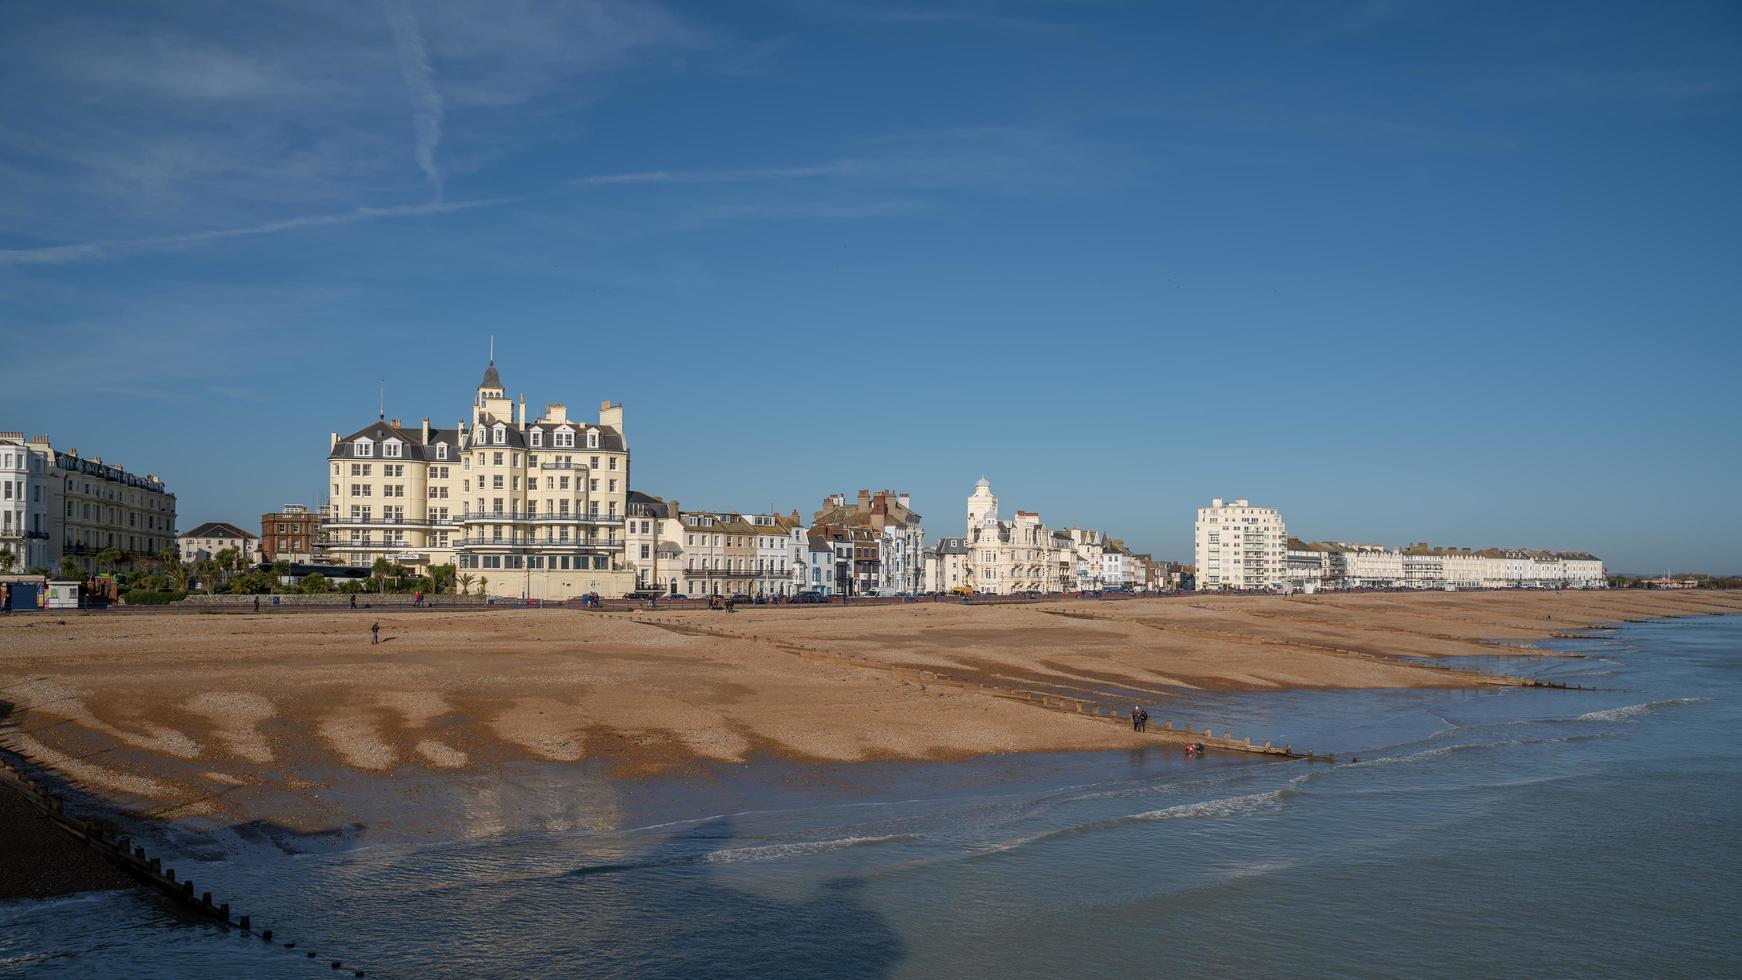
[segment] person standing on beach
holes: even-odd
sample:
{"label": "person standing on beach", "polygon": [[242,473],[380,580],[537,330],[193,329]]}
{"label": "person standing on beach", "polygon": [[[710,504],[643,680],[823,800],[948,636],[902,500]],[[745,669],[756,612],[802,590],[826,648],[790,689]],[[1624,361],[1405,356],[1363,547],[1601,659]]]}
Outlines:
{"label": "person standing on beach", "polygon": [[357,606],[356,593],[351,593],[349,601],[349,607],[354,610]]}
{"label": "person standing on beach", "polygon": [[372,640],[371,641],[372,645],[378,644],[380,642],[379,637],[379,632],[380,628],[378,620],[371,627]]}
{"label": "person standing on beach", "polygon": [[253,600],[253,611],[256,615],[260,610],[260,600],[258,596],[255,596]]}

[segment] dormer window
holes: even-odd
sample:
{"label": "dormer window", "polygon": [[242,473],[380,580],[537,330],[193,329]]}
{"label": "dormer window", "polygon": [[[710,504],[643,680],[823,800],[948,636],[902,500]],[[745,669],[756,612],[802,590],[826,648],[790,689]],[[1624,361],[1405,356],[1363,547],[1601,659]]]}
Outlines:
{"label": "dormer window", "polygon": [[553,445],[559,448],[574,448],[574,431],[566,425],[555,430],[553,434]]}
{"label": "dormer window", "polygon": [[598,448],[599,444],[598,430],[589,430],[587,434],[587,448],[592,449]]}
{"label": "dormer window", "polygon": [[498,422],[493,429],[493,440],[495,444],[502,445],[506,443],[506,426]]}
{"label": "dormer window", "polygon": [[444,443],[438,443],[435,448],[435,458],[438,460],[448,460],[448,446]]}
{"label": "dormer window", "polygon": [[537,448],[543,447],[543,432],[539,429],[535,428],[530,431],[530,446]]}
{"label": "dormer window", "polygon": [[403,445],[398,439],[391,439],[384,442],[382,446],[383,451],[382,456],[388,458],[400,458],[402,455],[402,449]]}
{"label": "dormer window", "polygon": [[372,457],[374,454],[374,449],[373,442],[366,438],[360,438],[355,441],[353,445],[353,454],[358,457]]}

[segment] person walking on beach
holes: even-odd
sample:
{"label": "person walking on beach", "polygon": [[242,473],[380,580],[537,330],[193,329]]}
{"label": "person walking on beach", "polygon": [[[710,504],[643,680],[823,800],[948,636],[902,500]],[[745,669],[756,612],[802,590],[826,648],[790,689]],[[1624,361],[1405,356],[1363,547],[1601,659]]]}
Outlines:
{"label": "person walking on beach", "polygon": [[260,610],[260,600],[258,596],[255,596],[253,600],[253,611],[256,615]]}
{"label": "person walking on beach", "polygon": [[379,636],[380,626],[378,621],[371,626],[372,641],[371,639],[372,646],[380,642]]}
{"label": "person walking on beach", "polygon": [[349,608],[355,610],[357,607],[356,593],[351,593],[349,600]]}

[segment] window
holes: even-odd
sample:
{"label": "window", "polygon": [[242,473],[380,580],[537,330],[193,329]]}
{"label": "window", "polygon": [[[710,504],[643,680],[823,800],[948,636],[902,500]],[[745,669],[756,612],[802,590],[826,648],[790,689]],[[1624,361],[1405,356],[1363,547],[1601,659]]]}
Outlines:
{"label": "window", "polygon": [[353,454],[358,457],[373,457],[373,443],[369,440],[365,438],[356,440],[353,445]]}
{"label": "window", "polygon": [[543,445],[543,431],[537,428],[533,428],[530,432],[529,446],[540,449]]}
{"label": "window", "polygon": [[499,466],[504,464],[504,454],[499,451],[492,453],[492,464]]}
{"label": "window", "polygon": [[[499,423],[494,426],[493,432],[494,432],[493,442],[498,445],[506,444],[506,428],[503,424]],[[497,462],[500,463],[500,452],[497,455]]]}
{"label": "window", "polygon": [[590,459],[590,468],[594,470],[598,469],[600,465],[600,457],[596,456],[592,456]]}
{"label": "window", "polygon": [[598,448],[599,444],[599,439],[597,430],[589,430],[587,434],[587,448]]}
{"label": "window", "polygon": [[402,456],[402,443],[398,440],[389,440],[383,443],[383,457],[398,458]]}
{"label": "window", "polygon": [[448,459],[448,446],[444,443],[438,443],[435,448],[435,458],[439,460],[444,460]]}
{"label": "window", "polygon": [[614,470],[618,468],[618,457],[609,457],[609,469]]}

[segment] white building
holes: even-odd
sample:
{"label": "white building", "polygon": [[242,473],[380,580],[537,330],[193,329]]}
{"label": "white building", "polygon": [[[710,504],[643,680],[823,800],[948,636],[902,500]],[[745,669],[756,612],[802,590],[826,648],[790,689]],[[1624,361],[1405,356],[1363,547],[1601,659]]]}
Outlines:
{"label": "white building", "polygon": [[1198,590],[1275,589],[1286,581],[1286,526],[1280,513],[1273,508],[1253,507],[1247,499],[1238,499],[1227,505],[1218,497],[1209,508],[1198,508],[1195,535],[1195,555]]}
{"label": "white building", "polygon": [[927,551],[924,562],[922,590],[935,593],[946,593],[965,586],[967,579],[966,565],[968,554],[966,539],[961,537],[947,537],[939,540],[937,546]]}
{"label": "white building", "polygon": [[87,571],[97,570],[94,556],[113,548],[130,560],[155,556],[175,544],[176,500],[156,475],[137,475],[97,457],[83,457],[75,450],[55,450],[46,435],[25,438],[22,432],[0,432],[0,552],[11,552],[15,571],[41,567],[57,573],[62,559],[70,559]]}
{"label": "white building", "polygon": [[226,550],[235,550],[240,563],[244,565],[256,564],[261,560],[257,537],[239,526],[226,522],[205,522],[177,537],[177,545],[183,564],[190,564],[214,557]]}

